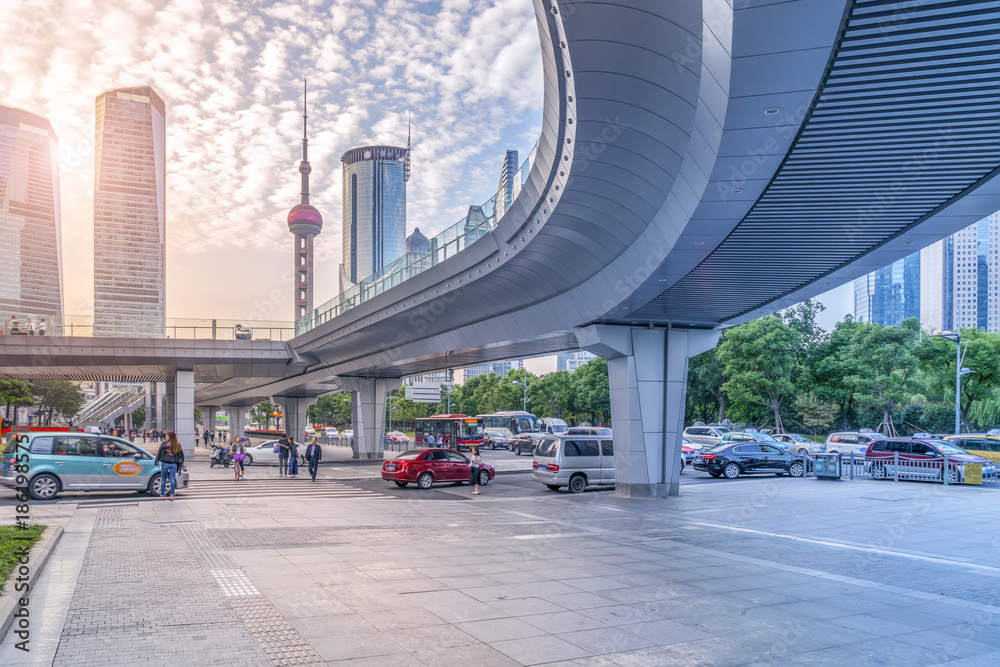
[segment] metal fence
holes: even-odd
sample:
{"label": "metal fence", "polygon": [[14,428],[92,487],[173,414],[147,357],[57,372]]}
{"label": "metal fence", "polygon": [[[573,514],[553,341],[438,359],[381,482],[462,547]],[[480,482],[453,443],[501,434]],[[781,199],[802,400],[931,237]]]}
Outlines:
{"label": "metal fence", "polygon": [[[870,458],[856,454],[838,454],[842,479],[867,479],[895,481],[925,481],[940,482],[946,485],[963,484],[991,486],[1000,484],[1000,462],[992,462],[988,464],[970,464],[947,456],[941,457],[928,457],[901,456],[897,451],[890,455]],[[805,477],[815,476],[817,456],[805,456],[807,460]],[[818,455],[827,459],[833,455]]]}

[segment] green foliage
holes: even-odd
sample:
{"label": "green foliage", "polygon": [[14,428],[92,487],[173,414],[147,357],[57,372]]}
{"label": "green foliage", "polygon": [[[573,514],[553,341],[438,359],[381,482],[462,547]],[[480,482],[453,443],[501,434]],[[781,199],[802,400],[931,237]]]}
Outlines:
{"label": "green foliage", "polygon": [[[132,412],[132,423],[134,428],[142,428],[145,424],[145,407],[140,407]],[[197,422],[200,418],[196,415],[196,420]]]}
{"label": "green foliage", "polygon": [[[339,429],[345,428],[351,424],[352,415],[351,408],[351,392],[340,392],[334,394],[330,394],[320,397],[314,405],[307,407],[307,418],[311,424],[318,425],[333,426]],[[252,410],[251,417],[256,422],[257,418]]]}
{"label": "green foliage", "polygon": [[769,408],[776,429],[783,431],[781,412],[785,404],[794,400],[796,393],[796,381],[801,372],[802,336],[799,331],[785,324],[781,317],[773,315],[760,318],[728,330],[725,339],[719,347],[718,356],[723,365],[726,379],[722,389],[733,399]]}
{"label": "green foliage", "polygon": [[29,383],[30,392],[35,398],[35,405],[45,413],[45,425],[51,426],[55,414],[68,418],[76,415],[85,402],[84,394],[80,388],[72,382],[57,380],[37,380]]}
{"label": "green foliage", "polygon": [[711,422],[716,420],[720,421],[726,418],[726,414],[728,398],[723,388],[725,382],[724,367],[718,356],[718,347],[689,359],[686,410],[686,419],[689,424],[695,421]]}
{"label": "green foliage", "polygon": [[0,380],[0,400],[3,404],[5,409],[4,415],[8,418],[12,418],[11,408],[28,406],[34,404],[34,399],[29,383],[21,380]]}
{"label": "green foliage", "polygon": [[33,524],[21,529],[15,525],[0,525],[0,592],[2,592],[8,577],[19,564],[20,550],[25,547],[31,547],[40,537],[45,529],[45,525]]}
{"label": "green foliage", "polygon": [[265,401],[252,407],[249,413],[251,421],[257,424],[260,429],[267,430],[271,430],[271,425],[273,421],[277,425],[277,419],[273,416],[282,412],[282,407],[272,401]]}
{"label": "green foliage", "polygon": [[889,327],[871,323],[860,323],[856,325],[844,353],[853,360],[853,375],[850,379],[871,406],[882,411],[882,417],[873,427],[870,422],[864,426],[871,428],[880,427],[891,436],[895,431],[894,424],[899,420],[894,418],[895,407],[908,396],[912,387],[918,361],[914,352],[919,330],[912,318],[899,327]]}
{"label": "green foliage", "polygon": [[[976,372],[962,377],[961,414],[963,423],[970,422],[970,410],[975,402],[989,402],[1000,388],[1000,336],[975,329],[962,329],[961,335],[964,351],[963,366]],[[915,352],[930,392],[939,394],[954,401],[956,378],[956,343],[946,339],[926,336]],[[994,421],[974,419],[971,425],[981,428]],[[978,412],[983,418],[989,415]]]}
{"label": "green foliage", "polygon": [[832,427],[839,408],[835,404],[821,401],[813,395],[802,395],[794,402],[794,409],[799,421],[810,430],[826,430]]}

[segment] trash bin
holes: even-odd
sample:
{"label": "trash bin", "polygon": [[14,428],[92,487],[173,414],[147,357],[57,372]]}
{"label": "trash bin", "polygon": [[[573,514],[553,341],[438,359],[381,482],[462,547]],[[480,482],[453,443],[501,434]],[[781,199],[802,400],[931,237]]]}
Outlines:
{"label": "trash bin", "polygon": [[840,480],[842,476],[841,458],[839,454],[821,454],[816,456],[814,467],[814,473],[817,479],[833,479]]}

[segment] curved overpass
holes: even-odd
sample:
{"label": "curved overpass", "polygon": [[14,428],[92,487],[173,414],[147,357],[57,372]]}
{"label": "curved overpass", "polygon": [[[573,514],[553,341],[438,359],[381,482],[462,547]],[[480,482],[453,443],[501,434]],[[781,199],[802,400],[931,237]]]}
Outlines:
{"label": "curved overpass", "polygon": [[720,329],[818,294],[929,244],[1000,208],[1000,120],[997,116],[1000,8],[988,0],[926,5],[856,0],[805,0],[791,3],[739,2],[735,11],[723,0],[677,3],[643,0],[572,1],[534,0],[543,54],[544,110],[537,155],[522,191],[496,229],[464,251],[296,338],[290,346],[305,371],[277,382],[235,380],[199,390],[199,402],[246,403],[268,396],[285,397],[297,414],[310,398],[337,388],[354,390],[362,440],[378,438],[383,391],[403,376],[486,361],[586,347],[610,359],[620,492],[639,495],[675,492],[674,451],[682,417],[686,358],[714,345]]}

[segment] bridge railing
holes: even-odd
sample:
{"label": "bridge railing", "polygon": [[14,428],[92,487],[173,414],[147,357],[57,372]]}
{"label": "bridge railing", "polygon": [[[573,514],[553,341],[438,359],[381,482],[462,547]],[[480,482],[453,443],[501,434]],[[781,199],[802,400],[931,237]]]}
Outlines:
{"label": "bridge railing", "polygon": [[288,341],[295,336],[295,328],[292,322],[268,321],[243,321],[218,319],[168,318],[161,323],[122,317],[111,321],[97,321],[93,315],[55,315],[18,313],[4,315],[0,335],[25,336],[73,336],[107,338],[169,338],[182,339]]}
{"label": "bridge railing", "polygon": [[[466,216],[422,245],[408,252],[376,273],[367,277],[341,294],[326,302],[295,323],[295,334],[299,335],[336,317],[387,290],[400,284],[463,250],[495,228],[498,220],[506,213],[506,198],[498,193],[479,206],[471,206]],[[513,177],[512,203],[527,179],[537,147],[537,142]]]}

